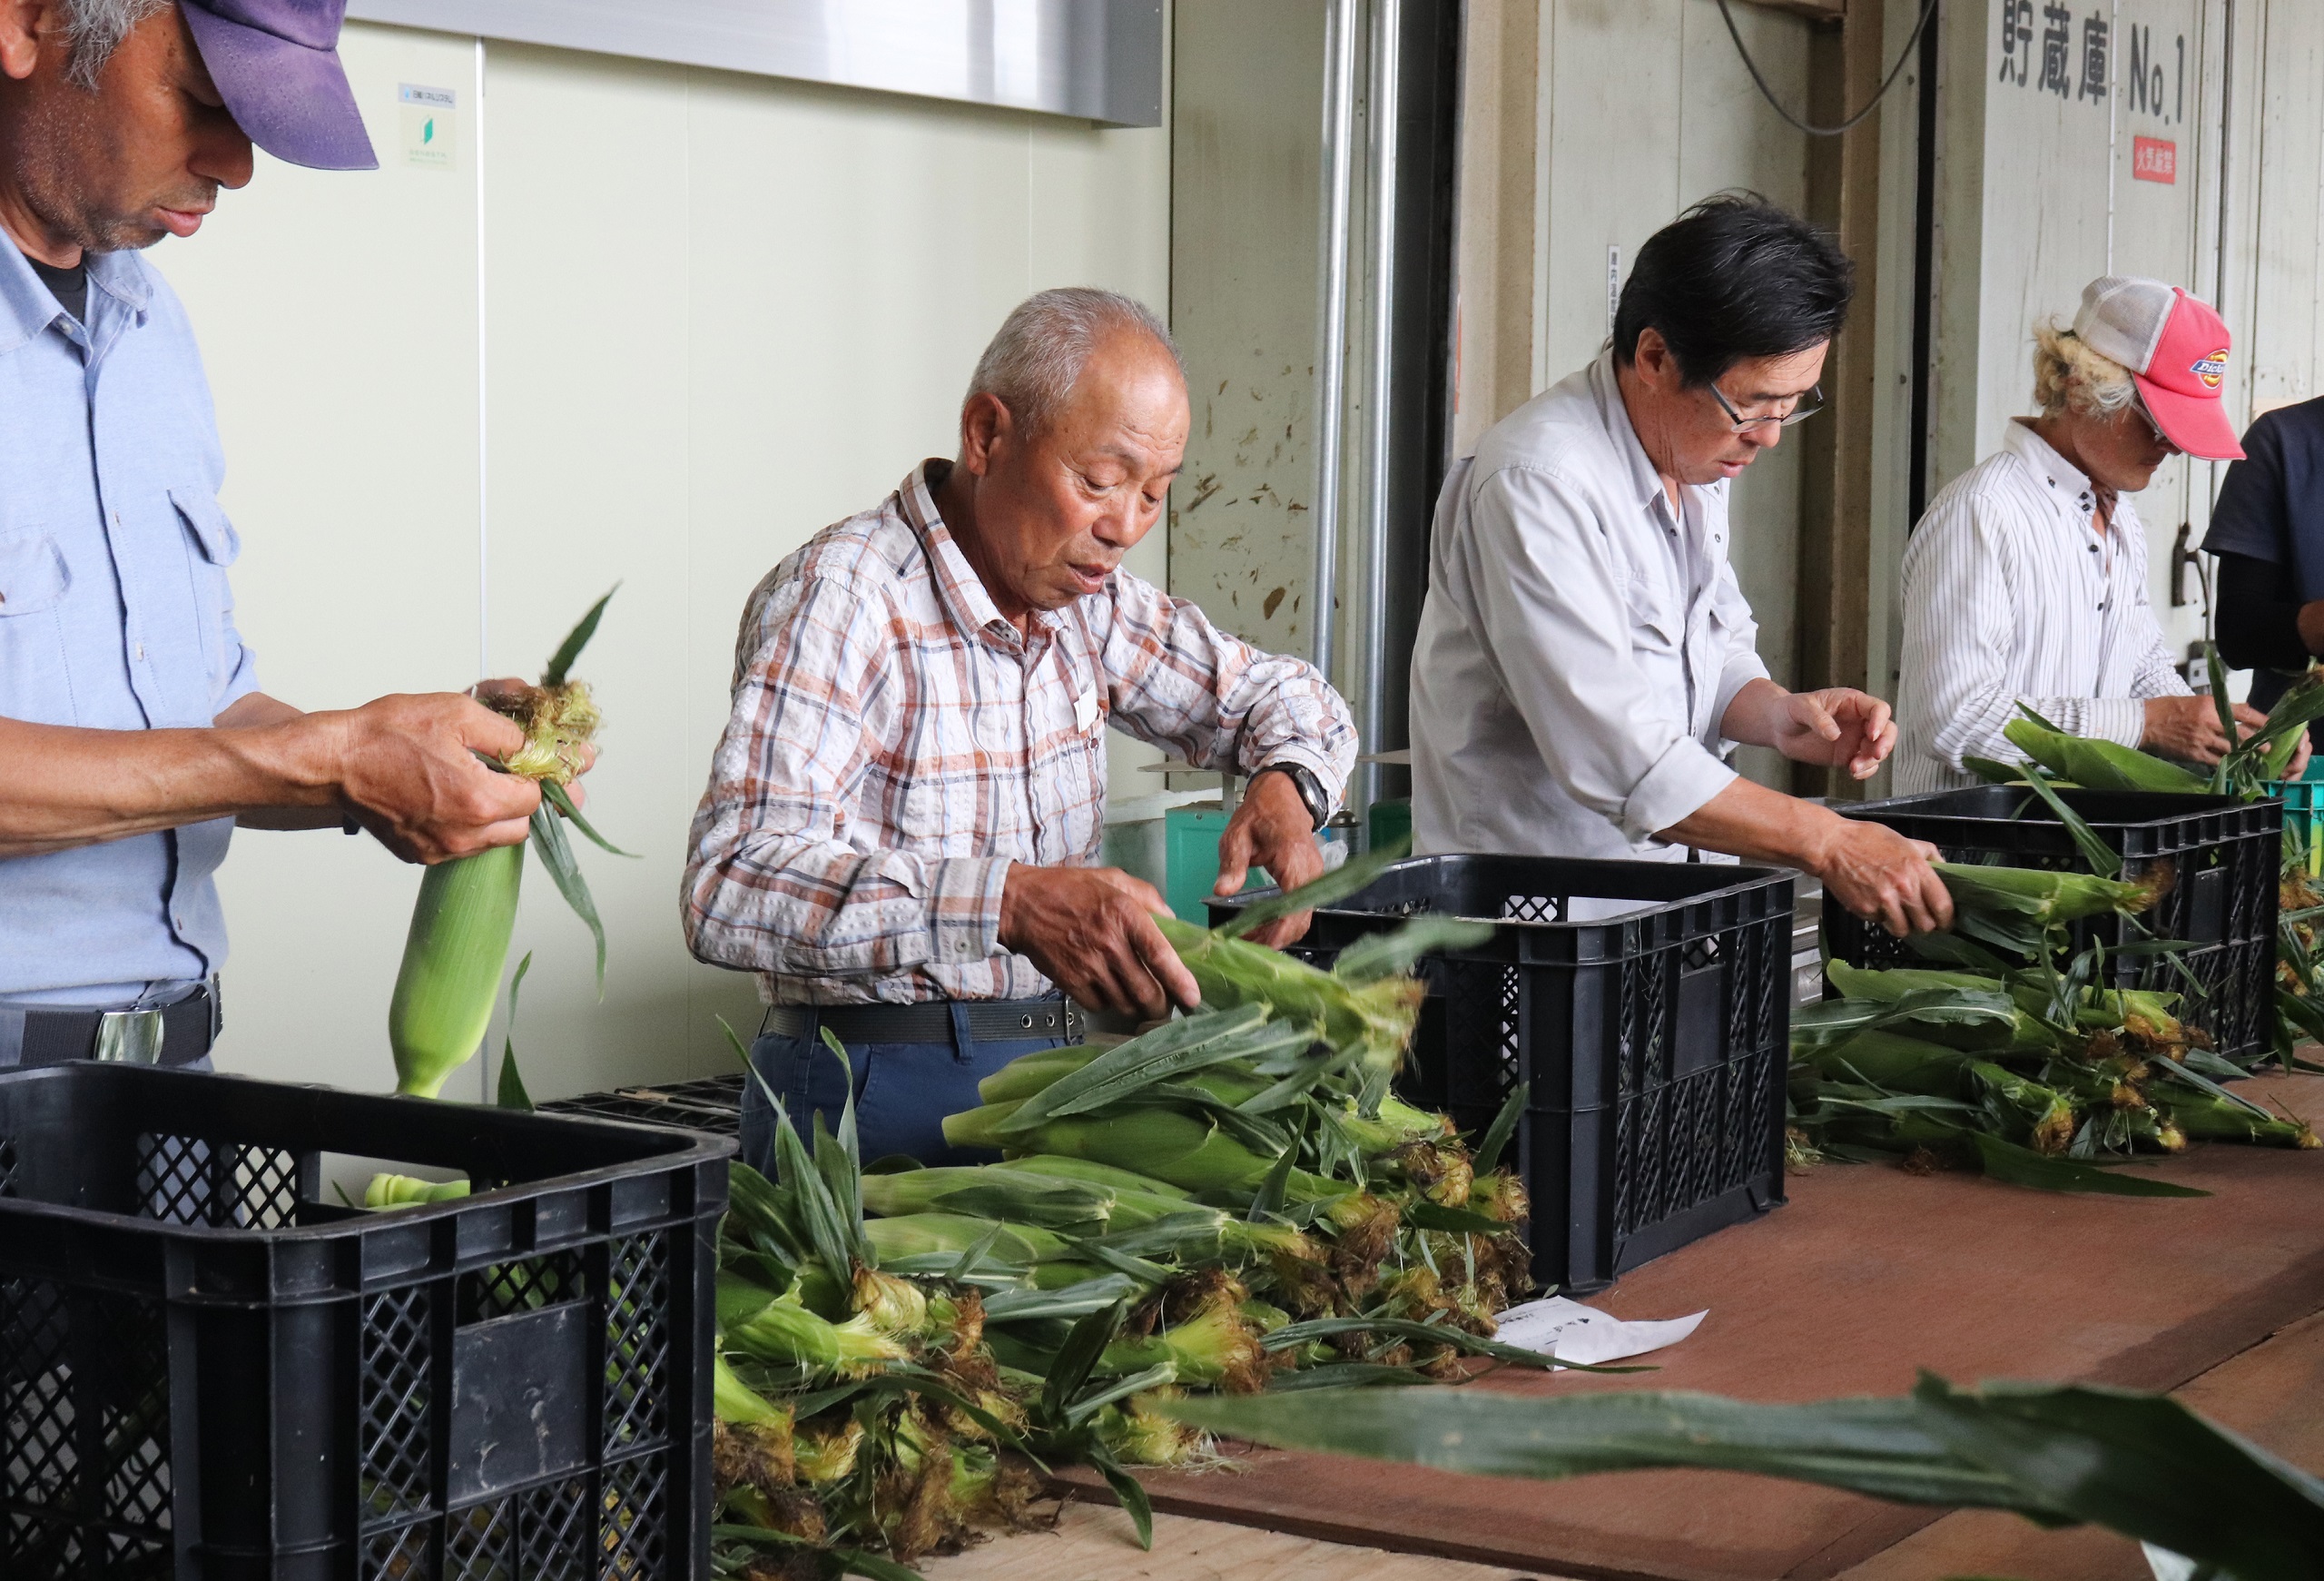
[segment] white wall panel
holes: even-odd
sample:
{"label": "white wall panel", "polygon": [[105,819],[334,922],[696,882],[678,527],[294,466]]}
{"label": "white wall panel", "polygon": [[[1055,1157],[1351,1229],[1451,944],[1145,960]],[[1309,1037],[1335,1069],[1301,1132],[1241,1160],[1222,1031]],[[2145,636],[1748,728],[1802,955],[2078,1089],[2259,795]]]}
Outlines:
{"label": "white wall panel", "polygon": [[[1536,388],[1546,388],[1596,357],[1610,335],[1610,268],[1625,280],[1641,242],[1693,203],[1724,190],[1750,190],[1799,212],[1807,204],[1807,138],[1785,124],[1752,83],[1712,0],[1560,0],[1543,7],[1541,91],[1545,103],[1546,218],[1541,253],[1547,260],[1537,324]],[[1800,507],[1800,447],[1796,434],[1753,466],[1732,489],[1730,549],[1747,597],[1761,624],[1760,651],[1777,677],[1789,677],[1797,654],[1796,574]],[[1734,9],[1738,29],[1777,94],[1796,111],[1806,108],[1809,27],[1798,17],[1748,5]],[[1742,762],[1758,778],[1788,778],[1771,753],[1750,752]]]}
{"label": "white wall panel", "polygon": [[[518,1042],[537,1096],[726,1068],[715,1012],[743,1026],[756,1015],[750,981],[690,962],[676,926],[685,829],[723,721],[736,621],[751,585],[816,529],[881,498],[922,456],[952,452],[958,401],[976,354],[1009,306],[1040,286],[1094,282],[1167,303],[1167,132],[1087,128],[1051,119],[505,44],[489,46],[485,135],[489,596],[478,611],[476,163],[471,136],[449,173],[402,163],[395,98],[399,81],[457,88],[472,114],[472,43],[358,24],[343,46],[385,169],[328,176],[268,162],[196,239],[155,255],[188,300],[215,383],[231,468],[225,499],[247,540],[236,592],[271,689],[310,707],[472,680],[484,642],[494,671],[530,674],[590,598],[623,583],[584,666],[608,713],[603,766],[590,777],[592,819],[640,861],[583,851],[611,941],[605,1003],[595,1002],[587,935],[534,867],[516,948],[537,950]],[[418,876],[366,839],[259,834],[241,837],[222,879],[235,941],[222,1068],[378,1089],[389,1082],[384,1012]],[[1131,563],[1158,579],[1165,546],[1156,533]],[[1148,752],[1118,753],[1118,795],[1153,788],[1118,774]],[[479,1092],[475,1066],[450,1091]]]}

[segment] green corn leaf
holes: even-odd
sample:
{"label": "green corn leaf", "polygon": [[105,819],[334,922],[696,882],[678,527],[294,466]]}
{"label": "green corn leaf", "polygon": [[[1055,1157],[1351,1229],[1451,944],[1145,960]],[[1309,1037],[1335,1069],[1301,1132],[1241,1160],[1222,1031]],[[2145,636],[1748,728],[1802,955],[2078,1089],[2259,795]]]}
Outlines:
{"label": "green corn leaf", "polygon": [[513,1029],[517,1019],[519,992],[532,961],[532,954],[527,951],[516,971],[509,989],[509,1003],[505,1034],[503,1061],[497,1084],[497,1105],[501,1108],[527,1112],[535,1109],[519,1073],[513,1047]]}
{"label": "green corn leaf", "polygon": [[562,686],[566,680],[572,666],[593,637],[606,606],[620,584],[618,582],[599,598],[568,633],[549,661],[541,681],[544,687]]}
{"label": "green corn leaf", "polygon": [[1953,1453],[2003,1477],[2023,1497],[2199,1561],[2224,1575],[2243,1578],[2324,1576],[2324,1482],[2163,1397],[2101,1387],[1994,1383],[1966,1391],[1925,1372],[1913,1392],[1920,1423]]}
{"label": "green corn leaf", "polygon": [[996,1221],[980,1240],[965,1250],[952,1269],[950,1277],[957,1280],[964,1280],[973,1274],[990,1255],[1003,1233],[1003,1226]]}
{"label": "green corn leaf", "polygon": [[1443,951],[1472,948],[1492,938],[1496,926],[1491,922],[1451,916],[1429,915],[1417,917],[1391,931],[1367,934],[1341,951],[1332,968],[1332,974],[1347,983],[1358,985],[1410,971],[1423,956]]}
{"label": "green corn leaf", "polygon": [[559,819],[550,803],[545,800],[537,806],[530,820],[531,847],[570,906],[589,929],[595,942],[596,982],[599,1000],[603,999],[606,948],[605,930],[587,884],[578,867]]}
{"label": "green corn leaf", "polygon": [[1151,1285],[1123,1273],[1109,1273],[1052,1290],[1013,1289],[986,1298],[986,1321],[998,1326],[1067,1318],[1082,1319],[1142,1294]]}
{"label": "green corn leaf", "polygon": [[1965,755],[1962,760],[1965,768],[1986,783],[2007,786],[2023,784],[2042,772],[2036,764],[2011,765],[1978,756]]}
{"label": "green corn leaf", "polygon": [[[2214,641],[2206,640],[2203,646],[2211,696],[2214,703],[2222,733],[2229,742],[2240,744],[2239,733],[2228,696],[2225,669]],[[2227,794],[2233,776],[2235,754],[2231,747],[2213,771],[2211,787],[2215,794]]]}
{"label": "green corn leaf", "polygon": [[1447,1207],[1421,1198],[1405,1204],[1402,1211],[1403,1220],[1419,1228],[1454,1233],[1490,1236],[1510,1230],[1511,1225],[1470,1210]]}
{"label": "green corn leaf", "polygon": [[817,1171],[785,1108],[776,1104],[775,1159],[782,1186],[794,1193],[798,1211],[817,1260],[834,1279],[844,1281],[852,1277],[852,1240],[822,1175]]}
{"label": "green corn leaf", "polygon": [[1972,1131],[1969,1136],[1979,1154],[1986,1175],[2007,1183],[2051,1191],[2151,1197],[2206,1197],[2211,1192],[2147,1177],[2119,1174],[2102,1167],[2062,1157],[2039,1153],[1984,1131]]}
{"label": "green corn leaf", "polygon": [[2100,838],[2078,812],[2068,806],[2054,788],[2044,779],[2038,776],[2028,781],[2028,788],[2044,802],[2067,830],[2088,868],[2100,876],[2112,879],[2121,875],[2122,857]]}
{"label": "green corn leaf", "polygon": [[1521,1082],[1514,1086],[1481,1141],[1473,1162],[1474,1172],[1480,1176],[1489,1173],[1496,1167],[1522,1115],[1530,1098],[1530,1082]]}
{"label": "green corn leaf", "polygon": [[1053,1119],[1088,1112],[1133,1095],[1163,1082],[1234,1060],[1262,1056],[1289,1048],[1303,1049],[1313,1040],[1309,1029],[1292,1023],[1265,1024],[1265,1009],[1256,1004],[1174,1021],[1109,1050],[1084,1066],[1063,1076],[1027,1100],[998,1127],[1004,1135],[1025,1133]]}
{"label": "green corn leaf", "polygon": [[1239,909],[1235,916],[1214,931],[1223,936],[1236,939],[1281,918],[1302,912],[1331,906],[1368,888],[1389,866],[1409,855],[1410,841],[1407,837],[1359,855],[1352,855],[1342,865],[1296,889],[1257,901]]}
{"label": "green corn leaf", "polygon": [[2153,1068],[2162,1076],[2194,1088],[2219,1101],[2264,1121],[2272,1121],[2278,1118],[2266,1109],[2237,1095],[2183,1062],[2165,1059],[2153,1062]]}
{"label": "green corn leaf", "polygon": [[839,1062],[845,1081],[842,1115],[836,1136],[852,1174],[861,1176],[862,1165],[853,1092],[852,1063],[843,1043],[828,1026],[820,1026],[821,1041]]}
{"label": "green corn leaf", "polygon": [[2070,735],[2021,699],[2016,705],[2021,714],[2041,728],[2056,735]]}
{"label": "green corn leaf", "polygon": [[1543,1398],[1488,1391],[1333,1390],[1166,1402],[1166,1413],[1209,1430],[1285,1448],[1344,1453],[1473,1473],[1546,1478],[1610,1470],[1680,1467],[1736,1470],[1816,1483],[1904,1503],[2012,1509],[2046,1526],[2091,1521],[2246,1581],[2324,1576],[2324,1484],[2166,1398],[2102,1388],[1997,1383],[1969,1392],[1926,1375],[1905,1399],[1839,1399],[1802,1406],[1750,1404],[1705,1395],[1638,1392]]}
{"label": "green corn leaf", "polygon": [[1128,1313],[1127,1301],[1118,1299],[1080,1319],[1072,1329],[1045,1379],[1040,1401],[1043,1417],[1060,1421],[1070,1400],[1078,1393],[1108,1346],[1117,1338]]}
{"label": "green corn leaf", "polygon": [[1178,1375],[1176,1362],[1164,1361],[1137,1373],[1108,1383],[1078,1398],[1065,1411],[1064,1418],[1068,1426],[1078,1426],[1107,1407],[1133,1395],[1173,1383]]}
{"label": "green corn leaf", "polygon": [[804,1556],[803,1562],[817,1573],[828,1573],[822,1566],[829,1566],[837,1575],[863,1576],[868,1581],[925,1581],[920,1572],[882,1556],[851,1547],[826,1546],[775,1529],[739,1524],[714,1523],[711,1529],[714,1538],[758,1546],[797,1550]]}
{"label": "green corn leaf", "polygon": [[612,855],[638,860],[638,854],[630,853],[614,845],[594,828],[575,803],[567,787],[552,779],[539,781],[544,797],[564,818],[593,843]]}
{"label": "green corn leaf", "polygon": [[1350,1047],[1326,1059],[1308,1059],[1275,1083],[1236,1106],[1237,1113],[1247,1116],[1273,1113],[1291,1106],[1325,1082],[1343,1073],[1363,1058],[1365,1052],[1360,1047]]}
{"label": "green corn leaf", "polygon": [[1265,1387],[1269,1394],[1313,1390],[1433,1385],[1438,1382],[1414,1367],[1357,1361],[1319,1363],[1274,1374]]}
{"label": "green corn leaf", "polygon": [[1298,1149],[1287,1146],[1270,1168],[1254,1196],[1247,1216],[1248,1221],[1256,1222],[1282,1212],[1287,1197],[1290,1177],[1296,1163]]}
{"label": "green corn leaf", "polygon": [[1852,1399],[1801,1406],[1752,1404],[1698,1394],[1647,1391],[1541,1398],[1481,1390],[1350,1390],[1166,1401],[1163,1412],[1214,1432],[1280,1447],[1349,1454],[1481,1474],[1552,1479],[1600,1471],[1679,1467],[1748,1471],[1814,1482],[1902,1502],[2019,1509],[2057,1522],[2063,1513],[2001,1476],[1960,1457],[1924,1426],[1911,1400]]}
{"label": "green corn leaf", "polygon": [[1106,1481],[1130,1518],[1142,1550],[1151,1551],[1153,1537],[1151,1504],[1143,1487],[1123,1468],[1111,1454],[1093,1440],[1085,1449],[1085,1457]]}

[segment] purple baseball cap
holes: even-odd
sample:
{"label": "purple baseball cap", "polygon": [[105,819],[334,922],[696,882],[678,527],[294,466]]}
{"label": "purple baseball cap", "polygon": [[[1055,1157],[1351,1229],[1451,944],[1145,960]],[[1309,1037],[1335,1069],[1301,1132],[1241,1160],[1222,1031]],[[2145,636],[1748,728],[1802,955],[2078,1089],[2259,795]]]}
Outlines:
{"label": "purple baseball cap", "polygon": [[320,170],[377,169],[378,163],[336,48],[347,0],[179,0],[211,77],[240,127],[253,143],[286,162]]}

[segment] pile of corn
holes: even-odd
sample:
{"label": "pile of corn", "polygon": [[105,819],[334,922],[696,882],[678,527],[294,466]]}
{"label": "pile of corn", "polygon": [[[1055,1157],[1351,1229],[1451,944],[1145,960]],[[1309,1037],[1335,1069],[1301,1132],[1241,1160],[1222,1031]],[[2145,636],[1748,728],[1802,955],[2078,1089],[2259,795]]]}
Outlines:
{"label": "pile of corn", "polygon": [[1157,1408],[1189,1390],[1223,1392],[1462,1377],[1467,1359],[1542,1367],[1547,1359],[1494,1343],[1492,1317],[1529,1291],[1522,1188],[1497,1164],[1523,1094],[1472,1151],[1446,1120],[1399,1102],[1386,1091],[1420,1003],[1409,969],[1420,952],[1473,937],[1478,926],[1429,919],[1345,952],[1330,973],[1226,934],[1178,927],[1174,940],[1202,983],[1207,1008],[1108,1047],[1074,1046],[1025,1056],[984,1081],[981,1107],[947,1119],[950,1142],[1008,1155],[985,1166],[861,1172],[851,1112],[811,1144],[778,1112],[776,1182],[739,1165],[721,1245],[716,1460],[723,1572],[769,1577],[806,1564],[889,1566],[1028,1522],[1040,1467],[1079,1461],[1101,1471],[1144,1528],[1144,1497],[1124,1467],[1184,1465],[1209,1455],[1205,1440]]}
{"label": "pile of corn", "polygon": [[[2105,987],[2102,946],[2074,950],[2064,924],[2112,910],[2131,915],[2152,902],[2152,887],[2073,873],[1950,865],[1940,869],[1957,906],[1956,934],[1918,944],[1954,969],[1862,969],[1828,960],[1826,975],[1842,996],[1794,1016],[1790,1137],[1793,1160],[1892,1158],[1921,1170],[1958,1161],[2027,1185],[2154,1194],[2155,1183],[2089,1167],[2139,1152],[2178,1152],[2194,1137],[2315,1148],[2319,1141],[2305,1122],[2238,1098],[2221,1084],[2246,1073],[2213,1052],[2207,1033],[2181,1021],[2177,993]],[[2034,945],[2013,954],[1994,949],[2031,937]]]}
{"label": "pile of corn", "polygon": [[[2021,703],[2022,716],[2004,727],[2009,742],[2026,756],[2015,766],[1972,758],[1968,766],[1991,781],[2115,791],[2231,795],[2251,801],[2275,794],[2304,733],[2324,714],[2324,665],[2312,664],[2270,710],[2265,725],[2243,736],[2208,776],[2139,750],[2068,735]],[[2324,916],[2324,895],[2315,886],[2324,870],[2324,843],[2305,839],[2298,828],[2286,827],[2280,879],[2276,1033],[2270,1048],[2255,1056],[2259,1062],[2272,1060],[2285,1069],[2313,1068],[2292,1052],[2302,1041],[2324,1040],[2324,957],[2316,949],[2316,923]],[[2214,648],[2209,652],[2212,697],[2225,698],[2225,677]],[[2222,730],[2239,735],[2222,703]]]}

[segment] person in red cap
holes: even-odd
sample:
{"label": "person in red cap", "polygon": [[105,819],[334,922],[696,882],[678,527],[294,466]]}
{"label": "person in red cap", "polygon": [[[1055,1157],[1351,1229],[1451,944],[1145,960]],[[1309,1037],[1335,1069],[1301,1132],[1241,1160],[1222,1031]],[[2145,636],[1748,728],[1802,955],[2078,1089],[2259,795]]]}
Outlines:
{"label": "person in red cap", "polygon": [[[2131,499],[2174,453],[2221,460],[2242,456],[2220,400],[2231,345],[2224,323],[2208,304],[2162,281],[2109,275],[2087,285],[2071,330],[2050,323],[2037,330],[2034,395],[2041,415],[2012,420],[2001,450],[1951,483],[1934,500],[1910,539],[1902,566],[1904,631],[1898,705],[1897,788],[1908,793],[1978,784],[1965,760],[2024,761],[2003,730],[2028,707],[2063,730],[2209,766],[2230,747],[2210,697],[2192,696],[2149,604],[2146,537]],[[2256,710],[2237,707],[2243,726],[2261,722]]]}
{"label": "person in red cap", "polygon": [[306,714],[265,694],[236,627],[228,575],[240,542],[217,498],[224,468],[209,390],[183,308],[138,250],[197,231],[221,193],[251,179],[253,143],[287,161],[330,169],[373,168],[377,163],[335,48],[345,0],[0,0],[0,1066],[99,1056],[201,1063],[220,1027],[218,975],[227,940],[212,878],[236,826],[369,829],[403,857],[432,863],[524,839],[537,789],[477,761],[522,746],[516,726],[458,694],[386,697],[353,709]]}

